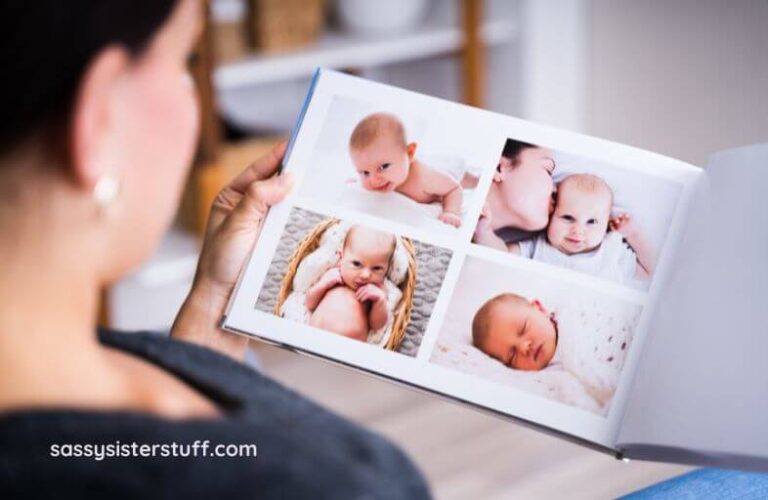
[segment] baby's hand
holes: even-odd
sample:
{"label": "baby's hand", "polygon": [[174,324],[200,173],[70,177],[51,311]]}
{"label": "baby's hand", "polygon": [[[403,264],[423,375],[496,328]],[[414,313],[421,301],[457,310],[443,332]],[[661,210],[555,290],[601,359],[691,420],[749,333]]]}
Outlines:
{"label": "baby's hand", "polygon": [[334,266],[326,271],[321,277],[319,281],[325,287],[329,288],[343,283],[339,266]]}
{"label": "baby's hand", "polygon": [[373,284],[368,284],[361,287],[356,290],[356,297],[359,302],[363,302],[370,301],[374,303],[381,301],[386,300],[386,295],[384,290]]}
{"label": "baby's hand", "polygon": [[637,233],[638,229],[630,214],[622,213],[610,220],[609,225],[610,229],[618,232],[625,238],[630,238]]}
{"label": "baby's hand", "polygon": [[457,228],[461,226],[461,221],[460,217],[456,214],[451,212],[442,212],[439,216],[439,220],[445,223]]}

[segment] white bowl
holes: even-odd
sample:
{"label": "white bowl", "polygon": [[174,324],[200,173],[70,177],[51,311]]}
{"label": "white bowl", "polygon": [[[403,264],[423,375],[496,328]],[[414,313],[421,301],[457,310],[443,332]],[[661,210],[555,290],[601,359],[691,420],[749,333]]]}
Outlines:
{"label": "white bowl", "polygon": [[337,0],[337,13],[342,26],[346,30],[362,36],[377,36],[399,34],[412,30],[419,25],[423,19],[429,4],[429,0]]}

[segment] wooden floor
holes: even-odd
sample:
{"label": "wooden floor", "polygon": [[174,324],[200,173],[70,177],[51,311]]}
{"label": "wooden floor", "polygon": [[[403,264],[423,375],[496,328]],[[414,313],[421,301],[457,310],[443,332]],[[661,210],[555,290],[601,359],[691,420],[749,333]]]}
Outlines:
{"label": "wooden floor", "polygon": [[260,361],[264,371],[291,388],[358,422],[387,436],[406,450],[428,478],[436,499],[476,499],[553,498],[586,499],[613,498],[686,471],[687,467],[634,461],[628,463],[469,408],[321,361],[262,344],[258,349]]}

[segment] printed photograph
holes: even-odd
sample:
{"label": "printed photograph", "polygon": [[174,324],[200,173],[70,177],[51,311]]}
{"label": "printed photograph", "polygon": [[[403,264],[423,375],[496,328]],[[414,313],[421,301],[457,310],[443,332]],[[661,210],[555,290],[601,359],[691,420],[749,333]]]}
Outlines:
{"label": "printed photograph", "polygon": [[521,390],[601,415],[607,415],[643,307],[590,289],[562,283],[556,279],[526,270],[506,267],[474,257],[466,258],[429,361],[498,384]]}
{"label": "printed photograph", "polygon": [[400,112],[392,112],[371,104],[335,95],[314,149],[313,164],[306,169],[306,178],[301,187],[302,195],[327,202],[346,209],[358,211],[409,225],[431,230],[446,231],[465,225],[464,215],[478,183],[478,165],[471,157],[470,144],[462,144],[442,122]]}
{"label": "printed photograph", "polygon": [[491,185],[473,235],[473,242],[541,262],[570,269],[639,289],[647,289],[653,276],[666,233],[682,190],[680,185],[667,180],[508,138],[504,145]]}
{"label": "printed photograph", "polygon": [[287,222],[256,303],[257,309],[328,332],[411,356],[416,355],[451,258],[450,250],[429,245],[381,230],[325,216],[294,207]]}

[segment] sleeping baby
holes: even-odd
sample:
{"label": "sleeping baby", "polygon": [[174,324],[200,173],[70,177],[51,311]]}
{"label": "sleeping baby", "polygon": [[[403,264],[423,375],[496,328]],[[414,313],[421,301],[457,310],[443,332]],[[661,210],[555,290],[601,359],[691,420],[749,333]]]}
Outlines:
{"label": "sleeping baby", "polygon": [[532,259],[557,265],[615,281],[625,283],[633,279],[649,279],[655,266],[655,250],[634,223],[631,215],[625,214],[612,218],[613,192],[609,185],[598,176],[587,174],[573,174],[561,181],[557,188],[556,201],[545,235],[541,235],[534,239],[510,244],[510,251]]}
{"label": "sleeping baby", "polygon": [[407,143],[404,126],[396,116],[386,113],[375,113],[366,117],[357,124],[352,133],[349,142],[349,147],[351,158],[361,180],[362,187],[366,190],[385,193],[390,192],[397,192],[419,203],[425,204],[440,202],[443,208],[438,220],[455,227],[460,227],[463,194],[462,181],[469,187],[476,182],[476,178],[467,173],[463,179],[454,179],[451,175],[426,165],[415,157],[416,143]]}
{"label": "sleeping baby", "polygon": [[352,226],[347,232],[341,250],[337,254],[338,264],[327,271],[308,289],[306,296],[306,306],[310,313],[309,325],[358,340],[366,341],[369,332],[378,330],[386,325],[389,318],[385,281],[396,246],[395,235],[361,226]]}
{"label": "sleeping baby", "polygon": [[536,371],[546,368],[552,361],[557,348],[559,365],[582,383],[589,394],[603,407],[614,395],[640,309],[623,305],[612,305],[602,300],[581,300],[559,310],[557,316],[549,311],[539,300],[529,300],[513,293],[502,293],[485,302],[475,314],[472,324],[472,342],[475,347],[509,367],[517,370]]}
{"label": "sleeping baby", "polygon": [[540,301],[527,299],[512,293],[503,293],[489,300],[476,312],[472,324],[472,337],[473,345],[490,356],[497,359],[510,368],[528,371],[540,370],[546,367],[554,356],[558,340],[558,326],[554,314],[547,311]]}

